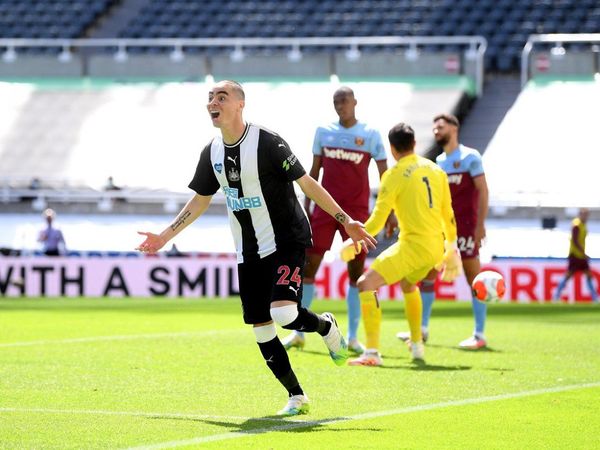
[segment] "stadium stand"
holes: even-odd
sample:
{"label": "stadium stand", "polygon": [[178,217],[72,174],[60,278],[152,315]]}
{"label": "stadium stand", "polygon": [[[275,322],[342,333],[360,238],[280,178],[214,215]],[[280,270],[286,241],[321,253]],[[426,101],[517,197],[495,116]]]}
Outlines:
{"label": "stadium stand", "polygon": [[590,81],[565,81],[557,77],[554,82],[549,80],[529,83],[499,126],[484,155],[484,163],[493,169],[487,175],[491,196],[490,202],[497,207],[518,208],[548,208],[560,206],[567,208],[587,207],[596,208],[600,206],[596,190],[590,188],[597,174],[596,164],[588,164],[594,141],[593,136],[598,120],[597,107],[600,101],[600,92],[596,82],[590,77]]}
{"label": "stadium stand", "polygon": [[391,36],[464,35],[482,35],[488,39],[489,48],[486,54],[487,66],[490,71],[512,72],[518,69],[520,52],[531,33],[596,32],[600,29],[600,10],[595,0],[541,0],[525,3],[519,0],[471,0],[457,1],[447,0],[393,1],[383,0],[361,1],[317,0],[276,2],[268,0],[260,1],[210,0],[200,3],[193,0],[150,0],[119,34],[120,37],[138,38],[195,37],[267,37],[350,36],[387,35]]}
{"label": "stadium stand", "polygon": [[[0,38],[72,38],[83,37],[102,15],[103,16],[118,0],[33,0],[24,2],[17,0],[2,0],[0,4]],[[49,49],[39,48],[34,50],[39,52],[56,51],[56,49]]]}
{"label": "stadium stand", "polygon": [[[565,32],[597,32],[600,28],[600,8],[595,0],[538,0],[525,3],[519,0],[429,0],[409,1],[373,0],[369,1],[307,0],[302,2],[263,0],[208,0],[201,2],[194,0],[103,0],[83,1],[41,0],[22,2],[9,0],[0,2],[0,38],[71,38],[88,36],[96,37],[147,38],[283,37],[382,36],[429,36],[482,35],[489,41],[489,48],[486,54],[486,65],[489,71],[512,72],[518,70],[520,52],[530,34]],[[167,50],[150,46],[142,50],[151,54]],[[57,48],[37,49],[27,51],[46,52],[58,52]],[[208,54],[232,49],[201,49]],[[424,46],[424,51],[439,50],[439,46]],[[197,49],[184,49],[194,53]]]}

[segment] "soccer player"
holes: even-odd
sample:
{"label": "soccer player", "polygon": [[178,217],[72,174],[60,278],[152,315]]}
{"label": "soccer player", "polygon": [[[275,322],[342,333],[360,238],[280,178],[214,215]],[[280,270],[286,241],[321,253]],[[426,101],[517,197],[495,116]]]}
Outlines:
{"label": "soccer player", "polygon": [[201,153],[195,174],[189,186],[195,193],[170,225],[159,234],[139,232],[146,237],[137,250],[153,254],[206,211],[214,194],[221,188],[225,196],[229,219],[237,253],[239,286],[244,322],[252,325],[259,348],[269,368],[288,392],[289,398],[286,406],[277,414],[284,415],[302,414],[308,411],[309,402],[293,371],[286,351],[278,338],[274,322],[287,329],[302,329],[308,332],[317,332],[322,336],[332,358],[337,365],[344,364],[348,356],[346,343],[331,312],[318,315],[299,305],[302,297],[302,279],[306,247],[311,245],[311,231],[306,215],[297,199],[292,182],[296,181],[305,194],[336,219],[355,242],[362,241],[362,245],[373,249],[376,242],[364,229],[362,224],[352,219],[312,177],[308,176],[286,142],[277,134],[257,125],[248,123],[243,118],[245,96],[242,86],[236,82],[226,80],[218,83],[209,91],[207,109],[214,126],[220,129],[220,135],[209,142]]}
{"label": "soccer player", "polygon": [[421,332],[421,296],[416,284],[428,274],[433,267],[440,268],[445,263],[443,278],[450,280],[457,275],[461,264],[456,244],[457,233],[447,176],[443,170],[433,162],[414,153],[415,137],[413,129],[407,124],[399,123],[390,130],[388,135],[392,154],[397,163],[383,175],[374,210],[365,224],[365,230],[374,235],[383,228],[386,219],[392,209],[396,212],[400,231],[397,242],[380,254],[374,261],[366,273],[361,276],[357,282],[367,340],[367,350],[357,358],[349,361],[349,365],[379,366],[383,364],[379,349],[381,310],[375,291],[383,285],[390,285],[399,281],[405,300],[405,313],[409,324],[412,356],[414,360],[424,360],[424,349]]}
{"label": "soccer player", "polygon": [[593,279],[589,264],[589,257],[585,252],[585,244],[587,233],[587,221],[589,217],[589,210],[586,208],[581,208],[577,217],[573,219],[572,224],[569,253],[568,258],[568,267],[565,276],[558,285],[553,301],[560,302],[561,293],[565,287],[569,279],[577,272],[582,272],[585,274],[588,288],[591,294],[593,302],[598,302],[598,294],[594,286]]}
{"label": "soccer player", "polygon": [[[485,227],[485,220],[488,210],[488,188],[479,152],[460,144],[458,139],[459,129],[459,120],[452,114],[438,114],[433,121],[433,133],[436,141],[444,151],[437,157],[436,161],[448,175],[453,207],[455,213],[458,232],[458,246],[461,253],[463,267],[469,286],[480,271],[479,249],[486,234]],[[487,346],[484,331],[488,305],[472,297],[471,301],[475,325],[473,335],[459,343],[460,348],[474,350]],[[434,298],[434,285],[437,273],[433,270],[421,284],[421,290],[423,306],[422,317],[422,327],[423,340],[427,341],[429,335],[428,329]],[[407,343],[410,339],[409,333],[401,332],[396,335]]]}
{"label": "soccer player", "polygon": [[[313,161],[309,175],[317,181],[322,168],[322,185],[332,196],[341,207],[357,220],[364,221],[369,217],[369,201],[370,193],[368,170],[371,159],[375,160],[380,177],[387,168],[387,157],[380,133],[366,124],[357,120],[355,111],[357,103],[353,90],[346,86],[342,86],[333,94],[333,106],[340,120],[316,129],[313,144]],[[314,297],[315,289],[314,280],[325,253],[330,247],[337,231],[345,242],[348,237],[343,226],[317,205],[309,218],[313,235],[313,246],[307,250],[302,306],[306,308],[310,307]],[[361,252],[355,259],[348,262],[349,285],[347,289],[346,300],[348,311],[348,347],[351,352],[361,354],[365,347],[357,340],[357,332],[360,320],[360,304],[356,282],[364,270],[365,252]],[[295,331],[282,340],[285,348],[304,348],[305,337],[303,332]],[[390,236],[397,224],[395,216],[391,215],[386,231]],[[311,199],[307,197],[305,201],[305,211],[310,211]]]}

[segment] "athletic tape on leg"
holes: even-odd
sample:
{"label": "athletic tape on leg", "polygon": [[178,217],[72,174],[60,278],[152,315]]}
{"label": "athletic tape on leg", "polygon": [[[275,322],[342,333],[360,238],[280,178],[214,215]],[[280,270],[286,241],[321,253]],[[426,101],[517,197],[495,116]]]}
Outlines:
{"label": "athletic tape on leg", "polygon": [[293,322],[298,316],[298,306],[294,304],[295,305],[288,305],[272,308],[270,309],[270,313],[273,320],[278,324],[283,327]]}
{"label": "athletic tape on leg", "polygon": [[256,339],[257,343],[265,343],[270,341],[274,339],[277,335],[275,324],[271,323],[272,324],[265,325],[258,327],[254,327],[253,329]]}

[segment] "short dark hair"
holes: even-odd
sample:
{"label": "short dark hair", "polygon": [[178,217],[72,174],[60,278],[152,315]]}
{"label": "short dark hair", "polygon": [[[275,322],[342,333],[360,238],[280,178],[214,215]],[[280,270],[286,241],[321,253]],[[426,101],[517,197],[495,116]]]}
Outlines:
{"label": "short dark hair", "polygon": [[223,80],[224,83],[228,84],[232,87],[232,91],[242,100],[245,100],[245,93],[242,86],[239,82],[232,80]]}
{"label": "short dark hair", "polygon": [[444,113],[440,114],[439,114],[434,117],[433,122],[435,122],[439,120],[443,120],[447,122],[447,123],[455,126],[459,129],[460,125],[458,118],[455,115]]}
{"label": "short dark hair", "polygon": [[415,134],[413,129],[410,125],[401,122],[393,126],[390,130],[388,134],[388,138],[391,145],[399,152],[410,151],[414,149],[415,139]]}
{"label": "short dark hair", "polygon": [[355,97],[354,92],[350,87],[346,86],[340,86],[334,93],[334,97],[339,96],[346,96]]}

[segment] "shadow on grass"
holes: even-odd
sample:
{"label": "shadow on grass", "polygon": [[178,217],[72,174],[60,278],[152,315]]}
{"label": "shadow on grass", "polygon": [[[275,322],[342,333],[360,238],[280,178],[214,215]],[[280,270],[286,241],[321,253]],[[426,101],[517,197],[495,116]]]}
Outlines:
{"label": "shadow on grass", "polygon": [[[475,350],[469,349],[465,349],[461,348],[456,345],[450,345],[432,344],[428,342],[426,345],[426,348],[441,349],[452,350],[456,350],[461,352],[472,353],[502,353],[504,351],[493,348],[489,346]],[[390,358],[400,359],[401,358],[391,356]]]}
{"label": "shadow on grass", "polygon": [[501,372],[499,373],[508,372],[513,372],[516,370],[513,368],[481,368],[480,370],[492,371]]}
{"label": "shadow on grass", "polygon": [[[273,432],[308,432],[319,431],[323,426],[328,424],[346,421],[347,417],[326,418],[317,420],[301,420],[299,416],[285,417],[274,415],[247,419],[240,423],[222,420],[204,419],[193,419],[210,425],[224,427],[231,433],[236,433],[252,435],[253,434],[261,434]],[[384,429],[372,428],[364,429],[360,427],[360,431],[381,431]],[[337,430],[328,427],[326,431],[342,431],[347,432],[348,428]]]}
{"label": "shadow on grass", "polygon": [[[303,354],[321,356],[327,359],[330,359],[329,353],[325,350],[324,351],[308,350],[303,350],[293,349],[288,351],[288,355],[292,355],[297,353],[298,351],[298,354]],[[351,352],[349,352],[349,359],[356,358],[360,356],[361,355]]]}
{"label": "shadow on grass", "polygon": [[378,369],[399,370],[424,371],[439,372],[467,371],[472,369],[472,366],[456,365],[450,365],[446,366],[442,365],[427,364],[426,362],[418,361],[412,361],[407,364],[401,365],[391,365],[385,364]]}
{"label": "shadow on grass", "polygon": [[476,349],[469,349],[457,347],[449,347],[455,349],[461,352],[476,354],[479,353],[503,353],[503,351],[492,348],[492,347],[487,346],[482,348]]}

